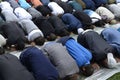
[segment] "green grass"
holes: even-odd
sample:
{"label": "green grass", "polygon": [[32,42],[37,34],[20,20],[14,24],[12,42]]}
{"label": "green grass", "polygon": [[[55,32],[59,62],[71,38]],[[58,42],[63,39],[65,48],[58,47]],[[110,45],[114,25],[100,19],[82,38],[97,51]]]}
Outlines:
{"label": "green grass", "polygon": [[119,72],[115,74],[106,80],[120,80],[120,72]]}

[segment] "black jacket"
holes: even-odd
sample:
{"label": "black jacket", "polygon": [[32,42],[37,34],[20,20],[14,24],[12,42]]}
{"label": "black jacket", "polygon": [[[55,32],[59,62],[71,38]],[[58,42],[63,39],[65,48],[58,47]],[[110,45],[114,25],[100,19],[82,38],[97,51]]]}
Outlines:
{"label": "black jacket", "polygon": [[83,34],[79,34],[78,38],[77,39],[78,43],[79,43],[84,46],[84,47],[88,49],[92,52],[93,58],[94,60],[98,62],[105,59],[106,58],[108,53],[114,53],[115,49],[114,51],[114,48],[109,45],[97,32],[91,31],[89,31]]}
{"label": "black jacket", "polygon": [[42,32],[43,32],[44,36],[45,37],[49,35],[51,33],[55,33],[55,30],[52,25],[47,19],[48,18],[46,18],[42,16],[40,17],[39,17],[34,20],[33,21]]}
{"label": "black jacket", "polygon": [[83,27],[87,25],[91,25],[92,23],[92,19],[85,13],[81,11],[78,11],[78,10],[73,13],[73,14],[76,18],[80,20],[83,26]]}
{"label": "black jacket", "polygon": [[11,54],[7,53],[7,54],[0,55],[0,79],[3,80],[35,80],[33,76],[21,63],[18,59],[18,58]]}
{"label": "black jacket", "polygon": [[63,29],[65,29],[66,25],[64,23],[59,17],[55,16],[50,16],[48,20],[52,25],[54,27],[55,31],[56,34],[60,34]]}
{"label": "black jacket", "polygon": [[59,6],[63,8],[65,14],[66,13],[72,13],[73,11],[73,9],[68,3],[60,1],[56,1]]}
{"label": "black jacket", "polygon": [[20,29],[20,25],[16,22],[5,22],[4,24],[0,26],[0,32],[2,32],[2,34],[6,39],[7,37],[7,44],[10,45],[17,44],[17,40],[23,40],[24,43],[25,39],[25,34],[23,30],[22,29],[21,27]]}

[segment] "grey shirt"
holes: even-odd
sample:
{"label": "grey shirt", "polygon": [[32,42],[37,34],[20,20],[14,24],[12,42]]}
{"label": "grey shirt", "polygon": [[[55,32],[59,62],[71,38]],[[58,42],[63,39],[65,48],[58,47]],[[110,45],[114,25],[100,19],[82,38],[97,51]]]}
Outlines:
{"label": "grey shirt", "polygon": [[17,1],[16,0],[9,0],[9,2],[14,10],[15,8],[19,7],[21,6],[17,3]]}
{"label": "grey shirt", "polygon": [[40,36],[43,36],[43,34],[41,30],[33,23],[34,22],[28,19],[24,19],[20,21],[19,22],[24,30],[25,30],[28,35],[28,39],[29,41],[33,41],[35,39]]}
{"label": "grey shirt", "polygon": [[63,47],[61,43],[50,42],[52,43],[49,43],[45,45],[44,45],[43,49],[45,53],[46,52],[48,54],[49,58],[51,61],[56,67],[59,73],[60,77],[60,78],[64,78],[65,76],[73,74],[79,72],[79,69],[74,59],[70,56],[65,47],[64,45]]}
{"label": "grey shirt", "polygon": [[30,32],[34,30],[39,29],[34,23],[32,23],[34,22],[28,19],[23,19],[19,21],[19,22],[24,30],[29,34]]}
{"label": "grey shirt", "polygon": [[33,7],[31,7],[26,10],[31,14],[33,19],[36,18],[40,17],[41,16],[43,15]]}

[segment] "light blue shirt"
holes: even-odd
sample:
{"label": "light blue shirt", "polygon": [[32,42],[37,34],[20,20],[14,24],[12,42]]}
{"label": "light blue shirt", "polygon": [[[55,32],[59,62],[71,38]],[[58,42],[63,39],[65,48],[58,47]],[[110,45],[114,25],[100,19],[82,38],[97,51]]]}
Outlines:
{"label": "light blue shirt", "polygon": [[25,1],[27,0],[18,0],[18,2],[22,8],[24,8],[26,10],[32,6],[30,5]]}

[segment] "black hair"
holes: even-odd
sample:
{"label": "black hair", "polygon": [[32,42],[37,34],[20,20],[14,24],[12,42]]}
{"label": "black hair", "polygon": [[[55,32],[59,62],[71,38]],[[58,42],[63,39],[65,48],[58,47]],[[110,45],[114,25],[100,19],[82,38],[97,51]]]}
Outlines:
{"label": "black hair", "polygon": [[94,17],[90,18],[92,19],[96,19],[99,20],[94,23],[91,23],[97,27],[104,27],[104,26],[106,22],[106,20],[105,19],[101,19]]}
{"label": "black hair", "polygon": [[8,38],[7,41],[7,45],[6,43],[7,47],[12,48],[14,47],[15,48],[18,50],[23,50],[25,47],[25,42],[22,38],[18,38],[15,40],[11,39],[13,38]]}
{"label": "black hair", "polygon": [[18,37],[17,42],[16,49],[19,50],[23,50],[25,47],[25,43],[23,39],[19,38]]}
{"label": "black hair", "polygon": [[50,35],[46,37],[48,41],[54,41],[57,37],[54,33],[50,33]]}
{"label": "black hair", "polygon": [[94,29],[95,26],[91,24],[90,25],[88,24],[83,27],[84,30],[89,29]]}
{"label": "black hair", "polygon": [[41,36],[39,37],[37,37],[34,41],[36,45],[38,45],[42,46],[44,44],[45,40],[45,38]]}
{"label": "black hair", "polygon": [[97,19],[99,20],[92,24],[95,25],[97,27],[104,27],[104,26],[106,22],[106,20],[101,19],[93,17],[91,18],[93,19]]}
{"label": "black hair", "polygon": [[94,23],[94,25],[98,27],[104,27],[105,23],[103,20],[100,20]]}
{"label": "black hair", "polygon": [[61,37],[65,36],[69,36],[70,34],[70,32],[68,30],[64,29],[60,30],[60,31],[57,35]]}
{"label": "black hair", "polygon": [[83,75],[87,76],[87,77],[92,75],[94,73],[94,69],[91,64],[87,64],[87,65],[80,67],[80,70]]}

